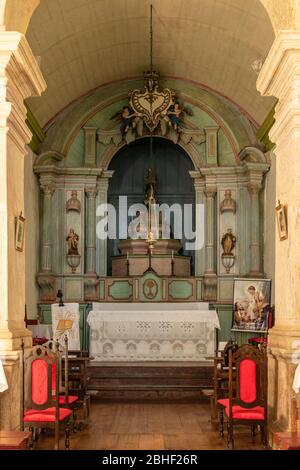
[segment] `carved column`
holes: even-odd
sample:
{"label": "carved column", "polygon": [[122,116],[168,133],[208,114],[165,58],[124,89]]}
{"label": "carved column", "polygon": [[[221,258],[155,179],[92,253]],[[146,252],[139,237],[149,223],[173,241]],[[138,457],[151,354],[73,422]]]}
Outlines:
{"label": "carved column", "polygon": [[[98,201],[99,205],[107,203],[107,195],[109,184],[109,179],[113,176],[113,171],[105,171],[98,181]],[[98,243],[98,248],[100,257],[99,272],[99,276],[107,276],[107,239],[101,239],[97,241]]]}
{"label": "carved column", "polygon": [[194,180],[195,196],[195,200],[196,208],[198,206],[203,208],[203,211],[196,211],[195,228],[197,241],[201,242],[203,239],[203,246],[199,249],[195,251],[195,276],[202,276],[204,272],[204,267],[205,252],[204,244],[205,236],[204,229],[205,231],[204,210],[204,191],[205,183],[204,179],[200,177],[200,171],[190,171],[190,175]]}
{"label": "carved column", "polygon": [[206,186],[205,191],[206,198],[205,233],[206,237],[205,248],[205,264],[204,287],[204,296],[206,300],[216,300],[217,296],[217,287],[216,262],[215,255],[216,255],[215,232],[216,231],[215,222],[216,217],[215,212],[215,204],[216,186]]}
{"label": "carved column", "polygon": [[269,425],[271,432],[289,430],[291,425],[291,399],[296,396],[292,388],[293,378],[300,349],[300,287],[300,170],[299,158],[300,138],[300,31],[279,31],[265,62],[258,78],[257,87],[261,94],[267,96],[276,96],[278,100],[275,112],[275,122],[269,134],[270,139],[276,146],[274,151],[276,160],[276,202],[274,206],[274,218],[275,216],[275,205],[278,200],[286,207],[288,231],[288,238],[280,241],[276,226],[275,242],[275,277],[272,288],[275,293],[275,326],[270,330],[268,339],[269,355],[269,408],[270,412]]}
{"label": "carved column", "polygon": [[259,225],[259,193],[261,186],[257,184],[251,183],[248,186],[248,190],[250,195],[251,201],[251,214],[250,225],[251,229],[250,238],[250,269],[249,276],[261,276],[260,263],[260,242],[259,238],[260,234]]}
{"label": "carved column", "polygon": [[42,227],[41,250],[41,260],[40,271],[37,276],[37,281],[41,290],[41,301],[55,301],[56,295],[54,288],[55,278],[52,271],[52,241],[51,237],[52,211],[52,197],[56,187],[50,182],[41,184],[41,190],[43,193],[43,208]]}
{"label": "carved column", "polygon": [[25,37],[21,33],[6,31],[0,31],[0,113],[1,117],[0,134],[0,239],[1,243],[0,260],[0,357],[3,362],[8,381],[8,390],[0,394],[0,429],[16,429],[19,423],[20,391],[18,356],[22,337],[26,347],[31,347],[31,332],[24,327],[25,286],[25,246],[22,251],[16,250],[15,241],[15,219],[22,213],[27,220],[31,224],[30,215],[24,212],[24,159],[27,153],[26,146],[31,140],[31,133],[25,122],[27,111],[23,101],[28,97],[41,94],[46,86],[35,58]]}
{"label": "carved column", "polygon": [[86,198],[86,221],[87,225],[86,234],[86,258],[85,281],[84,283],[85,287],[85,300],[97,300],[98,298],[97,287],[99,283],[96,273],[96,205],[97,187],[90,186],[85,188]]}

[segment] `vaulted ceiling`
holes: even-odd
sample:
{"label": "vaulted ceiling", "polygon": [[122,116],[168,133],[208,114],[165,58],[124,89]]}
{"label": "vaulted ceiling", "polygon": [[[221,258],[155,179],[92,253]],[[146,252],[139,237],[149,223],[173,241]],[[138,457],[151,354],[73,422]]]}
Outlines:
{"label": "vaulted ceiling", "polygon": [[229,98],[247,112],[256,122],[261,123],[274,102],[272,98],[262,98],[256,89],[257,76],[250,65],[257,59],[264,60],[274,39],[274,32],[266,11],[259,0],[151,0],[77,0],[41,0],[31,19],[26,35],[35,55],[40,57],[40,65],[48,86],[41,98],[34,98],[29,101],[32,110],[42,126],[46,125],[55,115],[73,101],[97,87],[110,82],[141,76],[149,66],[149,19],[150,3],[153,3],[154,43],[154,66],[161,76],[177,77],[203,85]]}

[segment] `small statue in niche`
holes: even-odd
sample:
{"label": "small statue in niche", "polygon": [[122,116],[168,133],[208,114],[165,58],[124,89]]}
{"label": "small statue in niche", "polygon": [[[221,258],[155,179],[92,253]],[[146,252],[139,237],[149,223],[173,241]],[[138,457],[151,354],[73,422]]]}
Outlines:
{"label": "small statue in niche", "polygon": [[236,238],[233,234],[231,229],[228,229],[226,233],[223,236],[221,242],[223,249],[223,255],[233,255],[233,253],[232,252],[235,247],[236,243]]}
{"label": "small statue in niche", "polygon": [[68,244],[68,255],[79,255],[78,251],[78,247],[79,237],[75,232],[74,229],[70,229],[68,236],[67,236],[66,240]]}
{"label": "small statue in niche", "polygon": [[80,213],[81,211],[81,203],[78,199],[77,196],[77,192],[76,190],[72,190],[71,194],[71,198],[66,202],[66,210],[67,212],[72,210]]}
{"label": "small statue in niche", "polygon": [[235,213],[236,211],[236,201],[232,198],[231,194],[231,190],[225,190],[225,195],[223,200],[220,205],[220,213],[226,212],[231,212]]}

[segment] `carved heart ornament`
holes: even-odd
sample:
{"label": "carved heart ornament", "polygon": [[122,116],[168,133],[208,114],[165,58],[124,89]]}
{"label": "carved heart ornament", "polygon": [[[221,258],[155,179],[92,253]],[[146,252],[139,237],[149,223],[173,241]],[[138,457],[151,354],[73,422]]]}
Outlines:
{"label": "carved heart ornament", "polygon": [[174,92],[166,88],[160,91],[156,86],[152,92],[146,86],[144,93],[139,90],[133,90],[130,95],[130,104],[135,113],[139,115],[143,120],[150,131],[152,132],[157,126],[161,117],[167,114],[168,109],[173,105],[173,100]]}

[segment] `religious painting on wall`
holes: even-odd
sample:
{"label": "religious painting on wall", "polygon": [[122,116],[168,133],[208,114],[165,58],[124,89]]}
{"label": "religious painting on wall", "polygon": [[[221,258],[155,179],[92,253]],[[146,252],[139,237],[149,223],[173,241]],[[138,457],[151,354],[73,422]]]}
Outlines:
{"label": "religious painting on wall", "polygon": [[280,240],[284,240],[288,238],[287,223],[285,209],[284,205],[279,202],[281,201],[278,201],[278,205],[276,208],[276,215],[278,231]]}
{"label": "religious painting on wall", "polygon": [[234,280],[234,297],[233,320],[233,330],[267,331],[268,327],[268,319],[271,309],[271,279],[256,279],[242,278]]}

